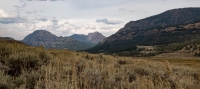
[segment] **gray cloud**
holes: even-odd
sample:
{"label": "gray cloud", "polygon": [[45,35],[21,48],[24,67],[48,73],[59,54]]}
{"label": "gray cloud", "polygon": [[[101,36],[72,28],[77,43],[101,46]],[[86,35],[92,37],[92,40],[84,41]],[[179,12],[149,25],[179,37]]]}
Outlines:
{"label": "gray cloud", "polygon": [[33,14],[37,12],[33,11],[26,11],[25,13],[29,14]]}
{"label": "gray cloud", "polygon": [[115,6],[128,3],[135,1],[133,0],[86,0],[82,1],[78,0],[73,0],[69,2],[73,4],[73,6],[80,8],[83,8],[81,9],[86,8],[97,8],[106,7]]}
{"label": "gray cloud", "polygon": [[[54,17],[50,17],[49,20],[51,21],[51,24],[46,27],[52,29],[57,29],[65,25],[63,24],[60,25],[58,24],[59,20],[58,20]],[[44,21],[49,19],[43,17],[44,18],[41,18],[39,19]]]}
{"label": "gray cloud", "polygon": [[126,11],[128,9],[123,8],[119,8],[119,12]]}
{"label": "gray cloud", "polygon": [[53,17],[49,19],[51,20],[49,21],[54,22],[58,22],[58,20],[54,17]]}
{"label": "gray cloud", "polygon": [[60,28],[60,24],[59,26],[57,22],[53,22],[52,24],[52,28]]}
{"label": "gray cloud", "polygon": [[61,26],[56,23],[52,23],[52,24],[46,26],[46,29],[55,30],[59,29]]}
{"label": "gray cloud", "polygon": [[29,22],[27,18],[0,18],[0,23],[5,24],[18,23],[22,23]]}
{"label": "gray cloud", "polygon": [[44,17],[40,18],[41,21],[47,21],[48,19]]}
{"label": "gray cloud", "polygon": [[35,11],[25,11],[25,13],[30,14],[34,14],[39,13],[44,11],[40,10],[42,11],[38,11],[34,10]]}
{"label": "gray cloud", "polygon": [[[0,23],[4,24],[8,24],[19,23],[35,23],[35,21],[44,21],[42,22],[48,21],[48,18],[44,17],[41,17],[35,18],[31,20],[30,19],[30,18],[25,17],[13,16],[1,17],[1,14],[0,17]],[[55,22],[58,20],[53,20]]]}
{"label": "gray cloud", "polygon": [[28,1],[65,1],[63,0],[25,0]]}
{"label": "gray cloud", "polygon": [[26,0],[29,1],[48,1],[46,0]]}
{"label": "gray cloud", "polygon": [[18,22],[18,19],[16,18],[0,18],[0,23],[5,24],[14,23]]}
{"label": "gray cloud", "polygon": [[23,8],[28,4],[25,3],[20,7]]}
{"label": "gray cloud", "polygon": [[123,8],[119,8],[119,10],[117,11],[122,12],[126,12],[124,11],[130,12],[134,12],[134,10],[131,10]]}
{"label": "gray cloud", "polygon": [[122,23],[122,21],[116,20],[109,20],[105,18],[103,19],[97,19],[96,22],[101,23],[103,23],[109,25],[113,25]]}
{"label": "gray cloud", "polygon": [[65,1],[63,0],[48,0],[51,1]]}
{"label": "gray cloud", "polygon": [[48,21],[48,18],[44,17],[39,17],[34,20],[36,20],[46,22],[44,21]]}
{"label": "gray cloud", "polygon": [[26,3],[22,1],[24,3],[20,6],[14,5],[13,7],[19,8],[23,8],[26,7],[27,3]]}

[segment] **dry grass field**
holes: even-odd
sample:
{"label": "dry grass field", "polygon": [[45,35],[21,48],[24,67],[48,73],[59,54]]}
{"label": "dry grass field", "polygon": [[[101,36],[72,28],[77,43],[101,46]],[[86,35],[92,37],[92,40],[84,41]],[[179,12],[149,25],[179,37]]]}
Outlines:
{"label": "dry grass field", "polygon": [[156,57],[121,57],[109,55],[93,54],[82,52],[75,52],[64,50],[59,50],[51,49],[47,50],[42,47],[32,47],[17,43],[13,42],[0,42],[0,63],[1,61],[0,70],[0,89],[200,89],[200,58],[190,58]]}

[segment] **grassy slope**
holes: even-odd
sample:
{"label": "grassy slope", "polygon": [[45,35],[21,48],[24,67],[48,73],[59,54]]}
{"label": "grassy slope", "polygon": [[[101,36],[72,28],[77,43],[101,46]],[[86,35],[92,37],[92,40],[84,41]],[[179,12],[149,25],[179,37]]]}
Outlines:
{"label": "grassy slope", "polygon": [[[0,42],[0,60],[4,66],[11,68],[4,69],[0,67],[1,70],[0,75],[0,89],[10,89],[17,88],[23,89],[27,88],[32,89],[39,89],[43,88],[50,89],[97,89],[165,89],[182,89],[180,88],[189,89],[200,89],[200,70],[199,59],[171,58],[152,57],[148,58],[147,57],[141,58],[121,57],[109,55],[91,54],[83,52],[72,52],[65,50],[53,50],[55,49],[46,50],[41,47],[30,47],[22,44],[14,43]],[[184,64],[189,62],[191,65]]]}

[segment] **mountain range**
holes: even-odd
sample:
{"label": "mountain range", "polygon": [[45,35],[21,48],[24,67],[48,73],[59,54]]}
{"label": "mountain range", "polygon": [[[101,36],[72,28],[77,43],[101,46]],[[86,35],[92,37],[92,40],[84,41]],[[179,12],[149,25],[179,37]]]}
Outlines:
{"label": "mountain range", "polygon": [[[88,34],[89,35],[85,37],[88,39],[84,39],[84,41],[80,39],[82,35],[76,35],[78,36],[74,35],[69,37],[59,37],[45,30],[37,30],[32,33],[26,36],[22,41],[23,42],[27,44],[27,45],[36,46],[41,46],[41,45],[45,47],[46,48],[55,48],[60,49],[77,50],[81,50],[89,48],[101,41],[103,40],[104,36],[101,34],[97,32],[92,33]],[[95,39],[90,39],[92,37]],[[79,36],[80,38],[77,37]],[[83,36],[85,36],[84,34]],[[92,44],[94,45],[91,45]]]}
{"label": "mountain range", "polygon": [[199,34],[199,30],[200,30],[199,26],[200,22],[200,8],[178,8],[180,9],[175,9],[169,10],[157,15],[152,16],[139,20],[135,21],[131,21],[128,23],[116,33],[110,36],[96,46],[85,51],[93,53],[98,53],[103,51],[105,53],[113,53],[121,51],[133,50],[137,49],[136,45],[154,46],[159,45],[166,45],[175,43],[179,43],[192,40],[200,37]]}
{"label": "mountain range", "polygon": [[[37,30],[30,34],[25,37],[22,41],[28,45],[35,46],[43,46],[46,48],[69,49],[67,50],[81,50],[92,53],[101,53],[99,52],[108,53],[120,53],[125,53],[130,55],[143,53],[145,49],[138,48],[138,46],[150,46],[155,47],[155,49],[148,52],[149,53],[156,52],[160,53],[167,52],[171,52],[183,49],[183,48],[187,48],[189,47],[187,46],[192,44],[195,48],[196,49],[200,43],[200,8],[177,8],[179,9],[174,9],[166,11],[162,13],[152,16],[139,20],[135,21],[131,21],[124,26],[124,27],[120,29],[114,34],[106,38],[102,34],[98,32],[90,33],[88,35],[80,34],[75,34],[71,36],[67,37],[59,37],[45,30]],[[10,38],[0,37],[0,39],[13,39],[11,38]],[[196,50],[196,52],[200,52],[198,51]]]}

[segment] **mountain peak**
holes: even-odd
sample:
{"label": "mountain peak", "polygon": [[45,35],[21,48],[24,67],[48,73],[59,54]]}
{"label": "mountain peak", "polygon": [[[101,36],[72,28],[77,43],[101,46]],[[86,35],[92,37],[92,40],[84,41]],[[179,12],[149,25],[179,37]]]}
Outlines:
{"label": "mountain peak", "polygon": [[104,36],[99,32],[97,31],[93,32],[87,34],[89,35],[85,35],[75,34],[69,37],[77,40],[88,44],[95,45],[102,41],[104,41],[102,40],[106,37]]}
{"label": "mountain peak", "polygon": [[88,35],[102,35],[100,32],[96,31],[94,32],[88,33]]}
{"label": "mountain peak", "polygon": [[90,35],[97,34],[102,35],[100,32],[96,31],[94,32],[88,33],[88,35]]}
{"label": "mountain peak", "polygon": [[57,36],[53,34],[48,31],[44,30],[35,30],[35,31],[27,36],[23,39],[24,42],[29,41],[31,39],[43,40],[44,39],[53,41],[56,37],[57,39]]}
{"label": "mountain peak", "polygon": [[[49,34],[47,35],[52,35],[57,36],[55,35],[50,32],[46,30],[41,30],[43,29],[39,30],[35,30],[32,34],[44,34],[44,35]],[[42,36],[42,35],[41,35],[41,36]]]}
{"label": "mountain peak", "polygon": [[88,34],[87,39],[89,41],[93,43],[97,44],[102,41],[104,41],[102,40],[106,37],[104,36],[100,33],[97,31],[96,32],[90,33]]}
{"label": "mountain peak", "polygon": [[92,33],[99,33],[102,34],[100,32],[96,31]]}

